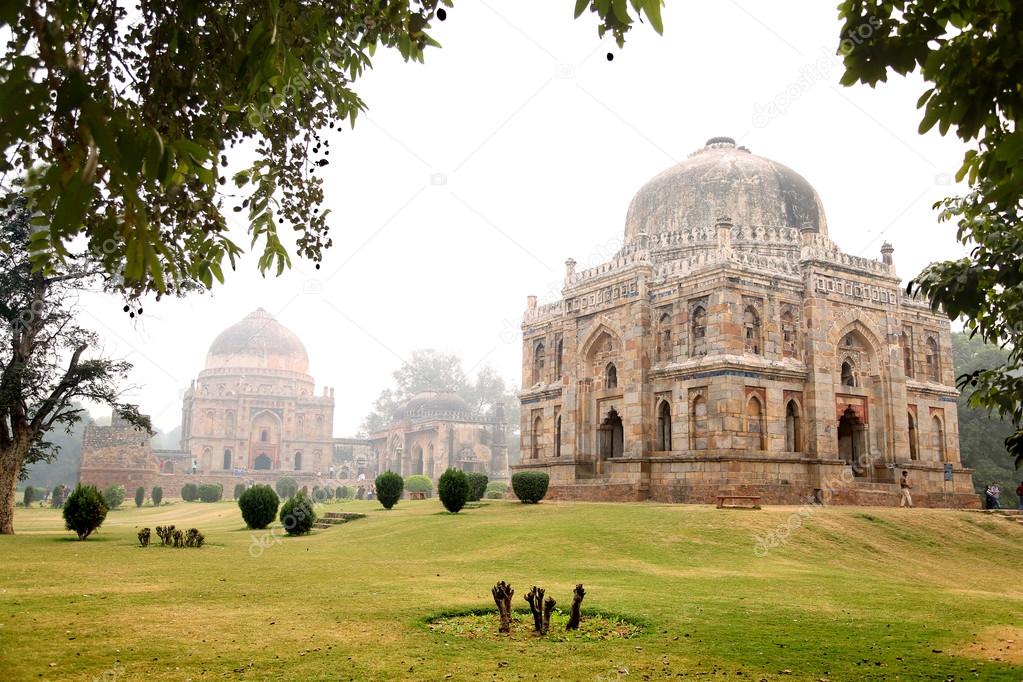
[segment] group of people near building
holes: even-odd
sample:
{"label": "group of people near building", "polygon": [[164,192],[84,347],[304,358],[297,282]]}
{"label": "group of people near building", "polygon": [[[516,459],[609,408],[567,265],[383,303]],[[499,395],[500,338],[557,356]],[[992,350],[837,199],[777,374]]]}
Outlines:
{"label": "group of people near building", "polygon": [[[985,488],[984,495],[984,509],[1000,509],[1000,498],[1001,492],[1000,488],[996,482],[992,482]],[[908,475],[908,471],[903,471],[900,480],[900,507],[913,507],[911,492],[912,484]],[[1023,511],[1023,480],[1015,490],[1018,498],[1018,509]]]}

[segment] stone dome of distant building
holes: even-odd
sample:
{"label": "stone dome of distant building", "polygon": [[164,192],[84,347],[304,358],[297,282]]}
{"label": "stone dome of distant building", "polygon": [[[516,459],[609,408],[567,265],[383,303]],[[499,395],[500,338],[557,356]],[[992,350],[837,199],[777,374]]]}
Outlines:
{"label": "stone dome of distant building", "polygon": [[625,244],[633,243],[641,234],[650,237],[664,234],[689,232],[698,229],[712,229],[720,218],[727,216],[735,226],[751,227],[808,229],[827,235],[826,218],[819,195],[804,177],[782,164],[753,154],[729,137],[710,138],[703,148],[693,153],[684,161],[664,171],[649,181],[636,193],[626,214]]}
{"label": "stone dome of distant building", "polygon": [[211,345],[206,358],[206,369],[224,369],[229,368],[282,370],[306,374],[309,368],[308,356],[304,345],[296,334],[273,318],[265,309],[259,308],[219,334]]}
{"label": "stone dome of distant building", "polygon": [[404,415],[412,415],[418,413],[470,412],[470,408],[468,404],[461,396],[454,392],[430,390],[418,393],[406,402],[400,413]]}

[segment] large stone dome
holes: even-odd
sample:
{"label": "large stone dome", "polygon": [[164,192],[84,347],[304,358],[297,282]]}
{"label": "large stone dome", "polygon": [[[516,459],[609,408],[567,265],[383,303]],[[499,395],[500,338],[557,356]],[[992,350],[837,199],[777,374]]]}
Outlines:
{"label": "large stone dome", "polygon": [[403,414],[410,416],[417,414],[422,414],[456,412],[466,412],[470,411],[468,403],[456,393],[448,391],[439,391],[431,390],[418,393],[406,402],[402,409]]}
{"label": "large stone dome", "polygon": [[705,147],[691,154],[688,159],[664,171],[645,184],[636,194],[629,207],[626,220],[625,241],[631,244],[641,233],[648,236],[713,228],[719,218],[728,217],[736,226],[806,228],[827,235],[825,214],[818,194],[802,176],[780,163],[752,154],[744,147],[737,147],[733,138],[717,137],[709,139]]}
{"label": "large stone dome", "polygon": [[206,369],[221,369],[225,368],[285,370],[304,374],[308,372],[308,357],[305,347],[296,334],[278,322],[264,308],[259,308],[219,334],[210,347],[206,361]]}

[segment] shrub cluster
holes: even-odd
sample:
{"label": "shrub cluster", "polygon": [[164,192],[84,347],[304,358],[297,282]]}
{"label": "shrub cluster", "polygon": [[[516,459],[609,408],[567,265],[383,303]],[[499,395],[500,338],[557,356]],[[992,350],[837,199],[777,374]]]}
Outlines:
{"label": "shrub cluster", "polygon": [[241,496],[246,490],[246,485],[243,483],[237,483],[234,487],[233,495],[233,499],[239,500]]}
{"label": "shrub cluster", "polygon": [[108,507],[103,497],[96,487],[89,485],[83,486],[79,484],[69,496],[65,502],[63,512],[66,528],[76,532],[80,540],[84,540],[102,524],[108,511]]}
{"label": "shrub cluster", "polygon": [[195,501],[198,497],[198,486],[194,483],[187,483],[182,486],[181,492],[181,496],[184,501],[189,502]]}
{"label": "shrub cluster", "polygon": [[123,503],[126,493],[124,486],[119,484],[112,484],[103,490],[102,495],[109,509],[115,509]]}
{"label": "shrub cluster", "polygon": [[27,486],[23,493],[23,506],[28,507],[34,501],[35,497],[35,489],[31,486]]}
{"label": "shrub cluster", "polygon": [[317,485],[313,487],[312,496],[313,500],[318,503],[324,503],[334,498],[334,489],[330,487],[321,487]]}
{"label": "shrub cluster", "polygon": [[294,496],[285,501],[280,511],[280,520],[289,535],[299,535],[307,533],[311,530],[316,519],[313,503],[306,493],[300,491]]}
{"label": "shrub cluster", "polygon": [[502,499],[504,498],[508,488],[507,483],[495,481],[489,483],[487,486],[485,496],[488,499]]}
{"label": "shrub cluster", "polygon": [[238,504],[247,527],[251,529],[262,529],[267,527],[276,517],[279,504],[279,498],[276,492],[268,485],[261,485],[257,484],[245,490],[238,499]]}
{"label": "shrub cluster", "polygon": [[472,472],[467,474],[469,486],[469,491],[467,501],[476,502],[482,499],[486,491],[489,480],[487,475],[482,473]]}
{"label": "shrub cluster", "polygon": [[162,501],[163,492],[161,486],[154,486],[151,492],[151,499],[154,506],[159,506]]}
{"label": "shrub cluster", "polygon": [[462,470],[450,468],[440,476],[438,484],[438,494],[444,507],[450,512],[457,513],[463,508],[468,498],[470,485],[468,476]]}
{"label": "shrub cluster", "polygon": [[398,501],[402,494],[404,486],[404,481],[400,475],[391,471],[386,471],[375,478],[375,486],[378,500],[385,509],[391,509]]}
{"label": "shrub cluster", "polygon": [[198,486],[197,492],[199,500],[203,502],[216,502],[221,500],[223,496],[223,486],[218,483],[206,483]]}
{"label": "shrub cluster", "polygon": [[429,477],[421,474],[415,474],[409,476],[404,479],[404,490],[408,492],[420,492],[428,495],[433,491],[433,484]]}
{"label": "shrub cluster", "polygon": [[142,507],[144,503],[145,499],[145,488],[141,486],[136,488],[134,499],[136,507]]}
{"label": "shrub cluster", "polygon": [[[205,535],[195,528],[191,528],[186,531],[176,529],[174,525],[168,526],[157,526],[155,530],[161,541],[162,546],[170,545],[176,548],[188,547],[201,548],[205,542]],[[139,538],[141,546],[148,546],[149,542],[149,529],[145,528],[139,534]]]}
{"label": "shrub cluster", "polygon": [[70,492],[70,488],[63,484],[56,485],[52,492],[51,501],[52,508],[58,508],[62,507],[67,496]]}
{"label": "shrub cluster", "polygon": [[337,486],[336,493],[336,498],[340,500],[341,499],[345,499],[345,500],[354,498],[355,494],[355,489],[351,486],[347,485]]}
{"label": "shrub cluster", "polygon": [[549,478],[548,474],[538,471],[524,471],[516,472],[512,477],[512,487],[515,494],[522,503],[537,503],[545,497],[549,483]]}
{"label": "shrub cluster", "polygon": [[142,547],[148,547],[150,543],[151,535],[151,530],[147,527],[141,530],[137,535],[139,542]]}
{"label": "shrub cluster", "polygon": [[298,483],[293,477],[286,476],[277,480],[275,484],[276,491],[281,498],[286,498],[293,497],[298,491]]}

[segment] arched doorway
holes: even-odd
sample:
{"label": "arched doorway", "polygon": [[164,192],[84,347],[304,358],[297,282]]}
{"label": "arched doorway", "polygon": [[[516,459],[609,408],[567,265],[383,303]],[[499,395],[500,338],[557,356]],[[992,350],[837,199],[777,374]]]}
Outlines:
{"label": "arched doorway", "polygon": [[264,454],[260,454],[255,458],[254,463],[254,468],[257,470],[267,470],[271,469],[272,461],[268,455]]}
{"label": "arched doorway", "polygon": [[296,452],[294,456],[294,470],[298,471],[302,470],[302,466],[303,458],[302,452]]}
{"label": "arched doorway", "polygon": [[223,453],[223,469],[228,470],[232,468],[232,453],[230,449],[225,449]]}
{"label": "arched doorway", "polygon": [[412,469],[412,474],[421,475],[424,471],[424,458],[422,446],[416,445],[413,450]]}
{"label": "arched doorway", "polygon": [[932,425],[931,429],[932,435],[932,446],[939,462],[946,462],[945,436],[942,422],[938,416],[932,417]]}
{"label": "arched doorway", "polygon": [[747,433],[751,436],[749,441],[751,448],[759,450],[766,450],[766,438],[763,415],[763,408],[759,399],[755,396],[751,396],[747,404],[746,415],[747,422],[746,427]]}
{"label": "arched doorway", "polygon": [[916,419],[913,413],[909,411],[908,416],[908,432],[910,456],[910,460],[916,460],[919,458],[918,447],[918,436],[916,423]]}
{"label": "arched doorway", "polygon": [[658,411],[657,424],[657,451],[670,451],[672,447],[671,416],[671,411],[669,403],[665,400],[660,403]]}
{"label": "arched doorway", "polygon": [[541,454],[542,422],[541,417],[537,416],[533,422],[532,435],[532,459],[539,459]]}
{"label": "arched doorway", "polygon": [[790,400],[787,405],[786,410],[786,450],[789,452],[802,452],[802,439],[801,426],[798,406],[794,400]]}
{"label": "arched doorway", "polygon": [[867,473],[864,437],[864,426],[862,421],[850,405],[843,413],[838,423],[838,446],[840,458],[850,465],[855,475],[862,476]]}
{"label": "arched doorway", "polygon": [[598,430],[599,453],[602,459],[621,457],[624,451],[624,435],[623,422],[615,409],[611,408]]}

